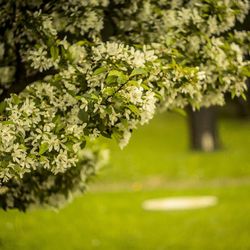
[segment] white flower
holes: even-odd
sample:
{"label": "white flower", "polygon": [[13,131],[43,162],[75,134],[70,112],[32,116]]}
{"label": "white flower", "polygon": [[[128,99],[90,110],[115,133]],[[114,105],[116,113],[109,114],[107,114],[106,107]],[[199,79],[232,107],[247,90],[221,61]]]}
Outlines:
{"label": "white flower", "polygon": [[57,32],[56,30],[53,26],[51,18],[47,17],[45,17],[43,23],[43,28],[46,30],[48,30],[48,32],[55,36],[56,34],[57,36]]}
{"label": "white flower", "polygon": [[84,47],[82,46],[76,45],[78,44],[72,44],[74,45],[70,46],[68,50],[72,59],[74,63],[83,63],[83,62],[86,57],[86,51]]}
{"label": "white flower", "polygon": [[142,100],[143,88],[141,87],[131,86],[127,86],[125,90],[121,92],[124,97],[128,99],[131,103],[136,104],[141,102]]}
{"label": "white flower", "polygon": [[77,157],[70,158],[68,154],[67,150],[63,150],[61,148],[59,154],[55,157],[52,163],[54,165],[53,168],[53,172],[56,174],[60,172],[64,172],[69,168],[75,166],[76,166],[77,161]]}
{"label": "white flower", "polygon": [[157,100],[154,93],[151,91],[147,91],[144,102],[143,101],[141,116],[141,120],[140,122],[142,125],[146,123],[153,118],[153,116],[155,112],[156,106],[156,102]]}
{"label": "white flower", "polygon": [[98,136],[99,138],[100,132],[97,128],[94,128],[92,132],[89,136],[91,141],[95,140]]}
{"label": "white flower", "polygon": [[35,104],[33,100],[29,98],[26,98],[24,102],[19,110],[19,112],[23,112],[24,113],[28,116],[30,116],[34,113],[38,112],[38,109],[37,109]]}
{"label": "white flower", "polygon": [[35,50],[30,50],[28,54],[28,60],[30,60],[32,61],[31,66],[35,69],[39,69],[42,73],[42,71],[50,69],[53,66],[57,66],[57,62],[54,62],[53,59],[48,57],[48,54],[45,47],[43,46],[41,46],[41,47]]}
{"label": "white flower", "polygon": [[46,123],[44,126],[43,131],[45,132],[49,132],[53,130],[55,126],[55,124],[53,123]]}
{"label": "white flower", "polygon": [[80,138],[84,133],[83,134],[84,130],[84,129],[87,125],[87,123],[82,124],[84,125],[70,124],[66,127],[66,133],[69,134],[73,134],[76,138],[80,139]]}
{"label": "white flower", "polygon": [[115,124],[120,116],[122,116],[120,114],[115,112],[112,106],[112,112],[109,116],[110,123],[112,126],[115,125]]}
{"label": "white flower", "polygon": [[43,134],[43,139],[41,143],[42,144],[46,143],[50,146],[49,147],[48,151],[50,152],[54,149],[55,151],[59,152],[61,146],[61,142],[58,138],[57,135],[50,133],[45,133],[47,134]]}
{"label": "white flower", "polygon": [[125,146],[127,146],[128,143],[130,139],[131,135],[132,134],[128,131],[124,131],[122,138],[123,139],[120,139],[118,143],[119,143],[119,146],[122,150]]}
{"label": "white flower", "polygon": [[80,109],[83,109],[86,113],[88,110],[88,101],[83,97],[82,96],[80,100],[81,102]]}
{"label": "white flower", "polygon": [[22,149],[18,143],[17,143],[13,145],[13,152],[11,154],[13,161],[18,163],[22,166],[24,166],[25,165],[27,152],[23,149]]}
{"label": "white flower", "polygon": [[239,47],[240,46],[234,43],[233,42],[230,46],[233,51],[235,51],[237,59],[237,62],[241,63],[243,60],[243,52],[241,48]]}
{"label": "white flower", "polygon": [[199,71],[197,74],[199,80],[201,81],[205,79],[206,79],[206,72],[204,71]]}
{"label": "white flower", "polygon": [[14,141],[15,141],[16,137],[15,129],[14,125],[4,125],[0,124],[0,141],[2,142],[0,148],[1,148],[6,152],[10,152],[12,150]]}
{"label": "white flower", "polygon": [[44,169],[50,169],[51,165],[50,166],[51,163],[47,157],[42,156],[40,159],[40,162]]}
{"label": "white flower", "polygon": [[143,53],[139,51],[135,51],[134,55],[133,53],[132,65],[135,67],[143,67],[146,61],[144,53]]}

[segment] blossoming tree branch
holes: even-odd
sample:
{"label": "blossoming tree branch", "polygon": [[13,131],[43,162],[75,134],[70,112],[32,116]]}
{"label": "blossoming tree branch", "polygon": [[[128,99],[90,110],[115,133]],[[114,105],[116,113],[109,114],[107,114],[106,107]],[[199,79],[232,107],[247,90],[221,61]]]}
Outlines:
{"label": "blossoming tree branch", "polygon": [[249,61],[245,59],[249,51],[250,33],[235,30],[236,23],[244,21],[249,9],[248,0],[163,0],[44,0],[11,0],[0,2],[0,99],[0,206],[4,209],[17,208],[24,211],[31,206],[38,205],[58,207],[70,199],[76,194],[85,190],[87,182],[105,162],[105,153],[95,139],[101,136],[116,139],[122,149],[127,144],[133,130],[141,124],[147,123],[158,109],[181,109],[190,104],[194,109],[204,106],[224,104],[224,97],[226,93],[236,96],[244,95],[246,77],[249,76]]}

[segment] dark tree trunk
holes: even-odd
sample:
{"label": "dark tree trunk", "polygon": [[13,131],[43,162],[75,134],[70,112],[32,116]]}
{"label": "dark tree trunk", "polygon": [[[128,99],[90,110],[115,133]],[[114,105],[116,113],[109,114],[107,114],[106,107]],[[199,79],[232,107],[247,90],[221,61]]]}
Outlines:
{"label": "dark tree trunk", "polygon": [[[237,104],[237,114],[238,118],[243,119],[249,119],[250,117],[250,109],[249,111],[250,104],[250,100],[249,98],[246,100],[241,99],[243,98],[239,98],[237,101],[236,106]],[[249,91],[248,92],[249,94]]]}
{"label": "dark tree trunk", "polygon": [[216,114],[215,107],[210,107],[212,108],[202,108],[198,111],[194,111],[193,112],[191,108],[188,109],[189,127],[190,143],[191,149],[196,150],[207,152],[211,152],[216,150],[219,149],[220,145],[218,134]]}

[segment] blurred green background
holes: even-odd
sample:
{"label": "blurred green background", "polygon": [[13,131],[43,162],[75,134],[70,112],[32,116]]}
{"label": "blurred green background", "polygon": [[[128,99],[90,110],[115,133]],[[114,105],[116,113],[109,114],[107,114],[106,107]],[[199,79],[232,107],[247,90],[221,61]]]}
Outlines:
{"label": "blurred green background", "polygon": [[[219,119],[219,125],[220,137],[224,144],[220,151],[213,153],[207,153],[193,152],[189,150],[188,140],[187,123],[185,118],[175,114],[164,113],[159,115],[149,124],[136,131],[128,147],[121,151],[114,142],[105,141],[111,148],[111,165],[103,169],[90,185],[88,192],[58,212],[40,209],[36,209],[25,214],[15,211],[4,212],[0,210],[0,250],[88,250],[92,249],[111,250],[155,250],[190,249],[215,250],[224,249],[245,250],[250,249],[250,121],[226,117]],[[142,201],[153,198],[160,198],[186,195],[216,195],[220,202],[214,207],[185,211],[159,212],[146,211],[142,209]]]}

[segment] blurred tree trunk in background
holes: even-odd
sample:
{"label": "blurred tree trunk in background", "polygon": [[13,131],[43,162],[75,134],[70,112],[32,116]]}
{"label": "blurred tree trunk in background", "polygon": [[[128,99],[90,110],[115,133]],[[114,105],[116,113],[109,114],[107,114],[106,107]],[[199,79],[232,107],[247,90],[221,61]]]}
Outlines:
{"label": "blurred tree trunk in background", "polygon": [[191,149],[196,150],[207,152],[211,152],[216,150],[219,149],[220,145],[218,133],[217,122],[216,116],[215,107],[210,107],[212,108],[201,108],[200,110],[196,111],[192,111],[192,109],[188,107],[188,115],[189,129],[190,143]]}

